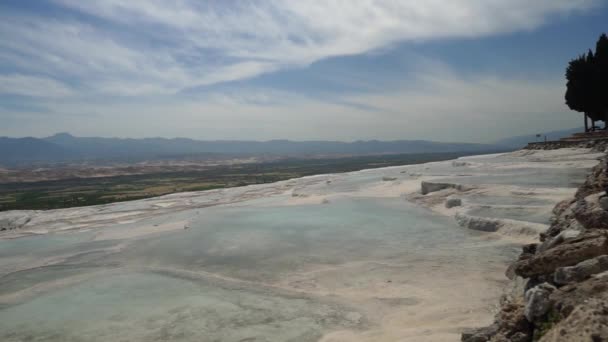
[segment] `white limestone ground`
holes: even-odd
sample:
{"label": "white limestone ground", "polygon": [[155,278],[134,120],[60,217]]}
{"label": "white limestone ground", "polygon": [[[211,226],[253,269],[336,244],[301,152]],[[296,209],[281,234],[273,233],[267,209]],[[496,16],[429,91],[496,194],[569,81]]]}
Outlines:
{"label": "white limestone ground", "polygon": [[[478,156],[461,158],[452,164],[467,170],[481,171],[470,177],[473,181],[467,180],[468,176],[461,176],[465,182],[460,183],[457,178],[452,178],[451,183],[456,186],[463,186],[461,190],[448,188],[423,195],[415,193],[407,195],[409,199],[442,215],[454,217],[461,226],[488,232],[495,232],[503,236],[523,243],[536,240],[539,233],[547,229],[553,207],[561,201],[572,197],[576,191],[575,185],[582,183],[582,175],[598,163],[603,154],[586,149],[572,148],[555,150],[522,150],[511,153],[491,156]],[[447,208],[445,203],[451,199],[461,199],[462,205]],[[494,175],[494,179],[483,177]],[[571,179],[579,179],[574,184]],[[497,182],[496,176],[502,178]],[[552,177],[556,182],[551,182]]]}
{"label": "white limestone ground", "polygon": [[[90,207],[44,211],[17,211],[0,213],[0,250],[0,308],[0,325],[12,323],[4,338],[39,337],[42,333],[58,340],[69,337],[117,339],[126,330],[130,340],[196,340],[196,333],[216,327],[209,336],[234,341],[264,336],[271,340],[296,336],[299,340],[346,341],[458,341],[461,328],[486,324],[506,280],[502,272],[511,257],[509,243],[529,241],[546,228],[553,205],[571,195],[600,155],[585,149],[563,149],[550,151],[519,151],[507,154],[470,157],[449,161],[301,178],[277,183],[237,188],[175,194],[150,199]],[[54,304],[68,306],[72,296],[76,302],[95,297],[90,306],[97,307],[112,299],[129,307],[119,309],[134,320],[96,315],[84,324],[60,329],[46,321],[45,311]],[[421,182],[449,185],[446,189],[420,195]],[[19,331],[20,317],[44,320],[42,324]],[[409,200],[441,216],[438,222],[413,209]],[[135,290],[142,310],[131,312],[129,293]],[[81,317],[87,313],[72,308],[66,320]],[[448,199],[461,199],[461,205],[445,208]],[[213,308],[217,321],[210,321],[205,307]],[[183,279],[205,287],[204,294]],[[470,232],[449,222],[485,232]],[[151,319],[145,311],[152,307],[155,314]],[[420,226],[405,232],[399,227]],[[365,207],[378,202],[378,208]]]}
{"label": "white limestone ground", "polygon": [[[562,179],[567,179],[567,175],[556,178],[554,184],[536,184],[533,179],[546,180],[556,176],[551,172],[557,170],[568,171],[579,176],[595,165],[601,154],[592,152],[588,149],[561,149],[548,151],[522,150],[506,154],[489,155],[466,157],[451,161],[366,170],[342,174],[312,176],[269,184],[257,185],[228,189],[181,193],[124,203],[45,211],[16,211],[0,212],[0,229],[5,228],[0,234],[0,239],[14,238],[22,236],[55,232],[96,228],[117,224],[135,223],[144,219],[169,213],[218,205],[238,203],[249,200],[292,194],[280,203],[294,205],[317,204],[338,197],[370,197],[387,198],[404,196],[442,215],[464,217],[471,210],[479,207],[516,210],[528,208],[541,212],[547,212],[558,202],[571,196],[575,191],[575,187],[560,185]],[[423,181],[463,185],[467,191],[447,189],[422,196],[418,194]],[[341,182],[349,178],[359,178],[364,179],[350,188],[333,191],[332,181]],[[484,198],[512,199],[515,204],[475,203],[474,198],[483,203]],[[462,197],[463,205],[447,209],[444,204],[447,198]],[[527,226],[531,228],[529,235],[536,235],[541,226],[528,222]],[[508,226],[518,223],[503,217],[498,219]],[[490,176],[502,178],[499,184],[483,177]],[[526,204],[535,200],[544,201],[541,205]],[[523,176],[529,180],[526,184],[519,184]],[[513,233],[512,229],[502,229],[505,234]]]}

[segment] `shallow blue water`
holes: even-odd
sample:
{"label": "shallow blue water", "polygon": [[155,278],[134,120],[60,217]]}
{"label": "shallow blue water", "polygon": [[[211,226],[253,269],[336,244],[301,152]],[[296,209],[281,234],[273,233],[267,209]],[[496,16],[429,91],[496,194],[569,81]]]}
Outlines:
{"label": "shallow blue water", "polygon": [[[7,341],[43,340],[48,341],[166,340],[189,341],[240,341],[249,339],[262,341],[317,340],[327,329],[348,328],[361,329],[368,323],[365,314],[329,297],[275,287],[284,278],[299,272],[360,262],[413,264],[422,261],[463,264],[484,256],[498,262],[511,258],[515,248],[502,246],[503,252],[490,251],[491,246],[470,246],[479,234],[456,226],[448,219],[435,216],[400,199],[372,199],[359,198],[334,201],[328,204],[293,206],[227,205],[178,214],[171,218],[192,217],[189,229],[129,241],[129,247],[116,252],[105,250],[121,241],[88,241],[91,232],[24,238],[10,242],[0,240],[0,254],[5,255],[34,252],[43,255],[71,255],[66,261],[52,267],[43,267],[6,275],[0,278],[0,294],[5,301],[0,312],[0,340]],[[373,277],[390,277],[390,268],[376,265]],[[342,278],[338,272],[336,283],[352,287],[353,277]],[[38,288],[32,293],[18,291],[28,288]]]}

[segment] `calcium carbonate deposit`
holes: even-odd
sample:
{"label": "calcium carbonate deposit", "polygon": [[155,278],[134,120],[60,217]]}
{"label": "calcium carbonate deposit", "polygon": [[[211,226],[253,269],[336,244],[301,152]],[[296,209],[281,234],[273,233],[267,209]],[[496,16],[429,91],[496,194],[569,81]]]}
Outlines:
{"label": "calcium carbonate deposit", "polygon": [[451,161],[301,178],[272,184],[169,195],[151,199],[91,207],[43,211],[17,211],[0,213],[0,316],[0,340],[5,341],[375,341],[459,341],[462,329],[489,324],[499,298],[509,280],[503,275],[507,263],[515,258],[522,243],[532,241],[547,227],[554,205],[571,196],[600,155],[584,149],[562,149],[551,151],[519,151],[507,154],[470,157]]}

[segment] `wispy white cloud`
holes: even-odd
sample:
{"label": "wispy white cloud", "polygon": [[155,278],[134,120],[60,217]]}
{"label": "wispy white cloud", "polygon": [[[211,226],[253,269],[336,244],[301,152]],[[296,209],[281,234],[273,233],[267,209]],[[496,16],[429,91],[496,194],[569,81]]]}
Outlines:
{"label": "wispy white cloud", "polygon": [[79,19],[74,16],[60,20],[52,17],[6,13],[0,14],[0,62],[18,68],[23,74],[43,72],[57,78],[70,78],[81,84],[80,91],[121,95],[169,94],[193,87],[249,78],[265,73],[296,66],[303,66],[328,57],[366,53],[384,48],[398,42],[460,37],[476,37],[536,28],[553,15],[564,15],[589,9],[598,4],[599,0],[452,0],[400,0],[270,1],[119,0],[83,1],[79,0],[53,0],[57,5],[96,17],[97,21]]}
{"label": "wispy white cloud", "polygon": [[83,135],[126,136],[186,136],[204,139],[268,139],[272,138],[345,140],[366,139],[427,139],[461,141],[491,141],[508,135],[571,127],[578,124],[580,117],[563,106],[563,83],[561,79],[529,75],[521,77],[469,71],[465,73],[422,56],[407,56],[407,75],[375,75],[373,70],[358,71],[346,66],[315,77],[315,84],[331,83],[348,90],[322,94],[323,90],[302,93],[250,84],[220,85],[290,68],[303,68],[314,62],[335,56],[384,53],[397,43],[468,37],[482,37],[537,28],[552,18],[589,10],[599,4],[600,0],[451,0],[409,0],[289,1],[101,0],[97,1],[49,0],[71,14],[60,15],[14,10],[0,11],[0,95],[33,96],[26,107],[13,98],[0,106],[0,135],[47,135],[61,130]]}
{"label": "wispy white cloud", "polygon": [[71,88],[60,82],[49,78],[30,76],[15,74],[9,75],[0,75],[0,94],[19,95],[37,97],[55,98],[56,97],[65,97],[73,94],[74,93]]}

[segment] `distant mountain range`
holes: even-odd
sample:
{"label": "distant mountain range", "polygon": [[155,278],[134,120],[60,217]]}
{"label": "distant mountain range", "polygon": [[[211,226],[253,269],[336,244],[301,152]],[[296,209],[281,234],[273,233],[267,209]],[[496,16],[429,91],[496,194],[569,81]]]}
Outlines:
{"label": "distant mountain range", "polygon": [[[494,144],[450,143],[419,140],[380,141],[376,140],[348,142],[328,141],[299,141],[281,140],[259,141],[205,141],[182,138],[167,139],[161,138],[127,139],[118,138],[76,137],[68,133],[59,133],[46,138],[12,138],[0,137],[0,164],[8,166],[20,164],[111,160],[122,161],[138,161],[160,159],[192,157],[202,159],[222,158],[234,156],[250,156],[261,155],[295,157],[310,157],[352,155],[425,153],[456,152],[472,152],[477,153],[501,151],[522,147],[528,142],[537,139],[533,136],[524,136],[502,140]],[[547,133],[553,138],[571,134],[574,130]]]}

